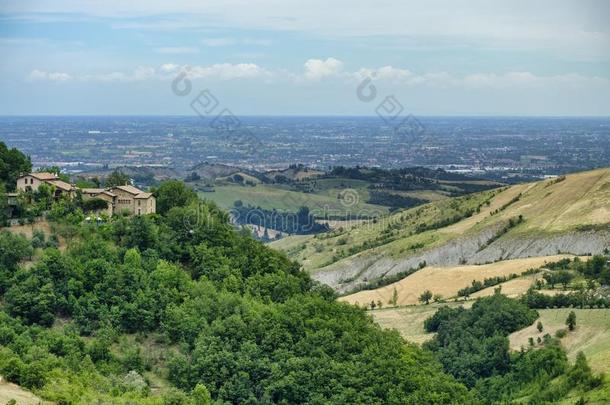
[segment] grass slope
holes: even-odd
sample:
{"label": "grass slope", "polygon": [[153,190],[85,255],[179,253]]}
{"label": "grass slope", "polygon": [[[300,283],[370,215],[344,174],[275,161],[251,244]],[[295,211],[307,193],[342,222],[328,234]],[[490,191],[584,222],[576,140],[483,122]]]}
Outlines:
{"label": "grass slope", "polygon": [[[368,256],[381,254],[385,256],[398,257],[410,254],[421,249],[440,245],[456,235],[452,232],[446,233],[441,229],[418,232],[418,227],[425,225],[429,226],[440,221],[448,221],[456,215],[460,215],[469,210],[473,210],[494,196],[495,190],[452,199],[446,199],[396,213],[377,220],[366,221],[342,231],[336,231],[307,240],[302,240],[304,246],[300,250],[286,251],[289,256],[302,264],[305,269],[312,272],[346,258],[355,257],[359,260],[363,260]],[[290,246],[292,242],[286,241],[285,244],[279,243],[273,246],[277,249],[284,250],[284,246]]]}
{"label": "grass slope", "polygon": [[[332,233],[323,238],[302,240],[303,247],[298,247],[292,242],[278,243],[275,247],[286,252],[290,257],[298,261],[310,272],[338,272],[354,266],[356,262],[369,260],[376,261],[379,257],[401,260],[456,240],[461,240],[504,227],[508,220],[522,215],[526,221],[498,236],[498,241],[514,239],[535,239],[587,229],[610,228],[610,169],[605,168],[538,182],[513,186],[435,202],[384,217],[375,224],[367,222],[343,232]],[[483,204],[479,212],[469,217],[436,230],[419,233],[415,232],[418,225],[438,222],[455,214],[477,206]]]}
{"label": "grass slope", "polygon": [[507,276],[513,274],[520,274],[529,269],[541,267],[546,263],[556,261],[569,256],[563,255],[516,259],[481,265],[473,265],[446,267],[426,267],[397,282],[372,290],[365,290],[339,298],[342,301],[354,304],[358,303],[362,305],[371,302],[380,300],[385,304],[389,303],[395,288],[398,294],[398,305],[408,305],[417,304],[419,296],[426,290],[430,290],[434,294],[439,294],[446,298],[455,297],[460,289],[470,286],[473,280],[482,281],[486,278],[498,276]]}
{"label": "grass slope", "polygon": [[440,308],[444,306],[456,307],[462,305],[468,308],[472,303],[472,301],[456,303],[455,302],[441,303],[432,303],[428,305],[415,305],[400,307],[385,308],[380,310],[369,311],[376,323],[385,329],[394,329],[398,331],[402,337],[411,342],[419,344],[423,343],[431,339],[435,333],[428,333],[424,331],[423,325],[425,320],[433,315]]}
{"label": "grass slope", "polygon": [[[559,309],[546,309],[538,310],[540,316],[534,324],[514,333],[509,336],[511,348],[518,350],[529,345],[528,340],[531,336],[535,340],[547,333],[553,336],[557,330],[567,328],[565,322],[568,315],[572,310],[576,313],[577,325],[574,331],[567,333],[566,337],[561,339],[561,343],[567,352],[569,358],[572,362],[580,350],[588,357],[590,365],[594,371],[606,373],[610,372],[610,309],[579,309],[561,308]],[[538,332],[536,325],[539,320],[545,328],[542,332]]]}
{"label": "grass slope", "polygon": [[368,191],[364,189],[358,189],[359,197],[357,203],[346,208],[337,197],[341,190],[337,189],[329,189],[316,193],[303,193],[275,185],[259,184],[255,186],[226,185],[214,187],[215,192],[199,192],[200,197],[213,201],[223,208],[231,208],[236,200],[241,200],[244,204],[271,210],[275,209],[283,211],[296,212],[302,206],[308,206],[315,216],[326,213],[339,216],[345,215],[348,211],[355,215],[359,213],[376,216],[389,213],[387,207],[365,203],[368,197]]}

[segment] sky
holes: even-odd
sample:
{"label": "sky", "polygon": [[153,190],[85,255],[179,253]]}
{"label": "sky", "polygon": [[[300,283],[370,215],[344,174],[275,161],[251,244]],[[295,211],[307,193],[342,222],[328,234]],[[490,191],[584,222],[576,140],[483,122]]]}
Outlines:
{"label": "sky", "polygon": [[393,106],[414,115],[453,115],[610,116],[610,0],[519,0],[507,1],[485,0],[372,1],[348,0],[274,0],[162,1],[0,0],[0,115],[195,115],[192,105],[204,94],[236,115],[372,115],[391,98]]}

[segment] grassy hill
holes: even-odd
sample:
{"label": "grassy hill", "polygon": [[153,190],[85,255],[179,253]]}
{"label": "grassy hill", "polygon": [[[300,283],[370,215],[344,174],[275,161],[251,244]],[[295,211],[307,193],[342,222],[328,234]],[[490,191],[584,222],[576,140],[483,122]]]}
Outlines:
{"label": "grassy hill", "polygon": [[[571,360],[575,359],[578,352],[581,351],[585,353],[593,370],[606,373],[610,372],[610,309],[580,309],[560,308],[558,309],[546,309],[538,310],[540,316],[534,324],[514,333],[509,336],[511,347],[515,350],[528,346],[528,340],[531,336],[535,340],[547,333],[554,335],[560,329],[566,329],[565,321],[571,311],[576,312],[577,325],[574,331],[567,333],[561,342]],[[542,322],[544,329],[541,333],[535,328],[538,321]]]}
{"label": "grassy hill", "polygon": [[441,303],[432,303],[428,305],[413,305],[398,307],[391,307],[369,312],[373,318],[382,328],[397,330],[407,341],[419,344],[421,344],[431,339],[435,333],[427,333],[424,329],[424,321],[435,313],[441,307],[448,306],[453,308],[461,306],[471,307],[472,301],[456,303],[455,302]]}
{"label": "grassy hill", "polygon": [[442,267],[464,264],[483,264],[507,259],[554,255],[561,253],[583,254],[600,253],[610,243],[610,169],[600,169],[538,182],[513,186],[430,203],[426,205],[395,213],[375,221],[370,221],[344,231],[302,240],[297,244],[290,240],[277,241],[273,245],[301,263],[316,278],[342,292],[375,279],[397,274],[417,267],[421,263]]}
{"label": "grassy hill", "polygon": [[[559,308],[557,309],[544,309],[538,310],[540,316],[533,324],[513,333],[509,337],[511,350],[516,351],[529,346],[529,338],[541,338],[548,333],[553,337],[557,330],[566,328],[565,322],[569,312],[573,310],[576,314],[577,320],[577,328],[561,339],[561,344],[566,350],[569,359],[573,362],[579,351],[583,351],[587,357],[590,365],[594,371],[606,373],[610,372],[610,309],[579,309]],[[431,339],[435,335],[431,333],[426,333],[423,326],[425,320],[431,316],[440,308],[444,306],[456,307],[461,306],[468,308],[472,305],[473,300],[463,302],[432,303],[428,305],[413,305],[398,307],[391,307],[369,312],[378,324],[384,328],[398,330],[405,339],[420,344]],[[538,321],[542,322],[544,330],[539,333],[536,327]]]}
{"label": "grassy hill", "polygon": [[[328,189],[319,193],[304,193],[292,190],[288,186],[280,185],[258,184],[254,186],[245,186],[233,184],[215,186],[213,192],[199,192],[201,198],[213,201],[223,208],[230,209],[236,200],[240,200],[245,204],[270,210],[275,209],[290,212],[296,212],[302,206],[308,206],[312,212],[321,216],[325,213],[332,215],[342,215],[345,211],[345,207],[337,196],[341,190]],[[387,207],[365,203],[367,194],[366,188],[358,191],[364,198],[359,198],[356,204],[350,207],[354,214],[358,212],[378,216],[389,213]]]}
{"label": "grassy hill", "polygon": [[[585,354],[592,370],[597,373],[607,373],[603,385],[585,393],[576,391],[570,392],[558,402],[562,404],[575,404],[582,397],[590,404],[607,404],[610,393],[610,379],[607,374],[610,370],[610,309],[577,309],[562,308],[538,310],[540,317],[530,325],[509,335],[510,349],[516,352],[529,347],[529,337],[536,339],[548,333],[553,336],[557,330],[566,328],[565,321],[569,312],[573,310],[576,314],[577,320],[577,327],[560,340],[560,344],[566,351],[570,363],[574,363],[577,353],[581,351]],[[419,344],[429,341],[434,337],[435,333],[427,333],[424,329],[424,321],[435,313],[440,308],[446,306],[453,308],[460,306],[470,309],[474,300],[463,302],[432,303],[428,305],[413,305],[398,307],[386,308],[369,312],[377,323],[383,328],[397,330],[406,340]],[[539,333],[536,327],[538,321],[542,322],[544,330]],[[515,403],[527,403],[527,398],[519,398]],[[535,347],[540,348],[541,344]]]}
{"label": "grassy hill", "polygon": [[327,172],[299,166],[295,166],[284,170],[276,170],[265,172],[240,172],[235,168],[223,167],[224,170],[209,171],[202,179],[192,182],[193,187],[201,191],[201,197],[214,201],[222,207],[231,209],[236,200],[241,200],[244,204],[270,210],[274,209],[289,212],[296,212],[301,206],[306,206],[319,218],[325,217],[336,218],[367,218],[378,217],[401,208],[418,206],[428,202],[446,199],[452,196],[466,194],[495,187],[500,184],[491,181],[472,178],[439,170],[420,168],[411,168],[396,170],[389,170],[362,168],[335,168]]}

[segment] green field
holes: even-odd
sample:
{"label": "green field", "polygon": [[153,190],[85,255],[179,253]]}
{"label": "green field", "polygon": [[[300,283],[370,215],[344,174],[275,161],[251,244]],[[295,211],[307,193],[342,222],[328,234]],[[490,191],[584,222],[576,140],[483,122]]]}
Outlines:
{"label": "green field", "polygon": [[573,361],[580,350],[586,355],[593,370],[600,372],[610,372],[610,309],[575,309],[564,308],[560,309],[546,309],[538,310],[540,316],[538,320],[542,322],[544,329],[540,334],[536,328],[537,320],[533,325],[509,335],[512,349],[518,350],[522,346],[527,348],[529,336],[535,339],[547,333],[554,335],[557,330],[566,328],[565,322],[569,312],[573,310],[576,314],[577,325],[575,330],[567,333],[566,337],[562,338],[561,342],[568,354],[569,359]]}
{"label": "green field", "polygon": [[462,305],[468,308],[473,302],[462,302],[458,303],[452,302],[446,303],[432,303],[428,305],[414,305],[399,307],[386,308],[379,310],[369,311],[375,321],[383,328],[397,330],[407,341],[419,344],[426,342],[432,338],[435,334],[425,332],[423,325],[425,320],[433,315],[440,308],[444,306],[456,307]]}
{"label": "green field", "polygon": [[389,208],[378,205],[367,204],[368,192],[365,188],[355,188],[357,198],[353,205],[337,197],[344,190],[335,188],[326,188],[317,193],[306,193],[290,190],[287,186],[259,184],[255,186],[228,185],[214,186],[215,192],[198,192],[201,198],[213,201],[223,208],[231,208],[236,200],[241,200],[244,204],[270,210],[275,209],[290,212],[296,212],[301,206],[307,206],[313,214],[319,217],[326,213],[332,216],[358,215],[377,216],[387,214]]}
{"label": "green field", "polygon": [[[605,373],[605,379],[603,385],[583,395],[587,404],[610,404],[610,309],[576,309],[563,308],[559,309],[546,309],[538,310],[540,316],[534,324],[509,336],[511,347],[516,351],[522,346],[527,348],[529,337],[536,338],[547,333],[554,335],[557,330],[566,328],[565,321],[570,311],[575,311],[577,323],[575,330],[567,333],[565,337],[560,340],[568,355],[569,360],[573,362],[578,352],[582,351],[586,356],[591,369],[598,373]],[[571,392],[560,404],[574,404],[583,396],[576,392]],[[536,328],[538,320],[542,322],[544,329],[540,334]]]}

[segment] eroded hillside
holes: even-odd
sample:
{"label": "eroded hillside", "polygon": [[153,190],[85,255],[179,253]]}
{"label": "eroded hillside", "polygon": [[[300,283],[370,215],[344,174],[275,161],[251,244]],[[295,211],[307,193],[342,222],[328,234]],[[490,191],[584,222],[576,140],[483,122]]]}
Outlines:
{"label": "eroded hillside", "polygon": [[301,238],[297,241],[288,239],[277,242],[273,245],[296,259],[317,279],[343,292],[377,279],[409,271],[423,265],[450,266],[461,264],[482,264],[508,259],[553,255],[563,253],[582,255],[600,253],[610,244],[610,169],[599,169],[533,183],[517,185],[437,202],[397,213],[376,221],[369,221],[350,228],[315,237]]}

